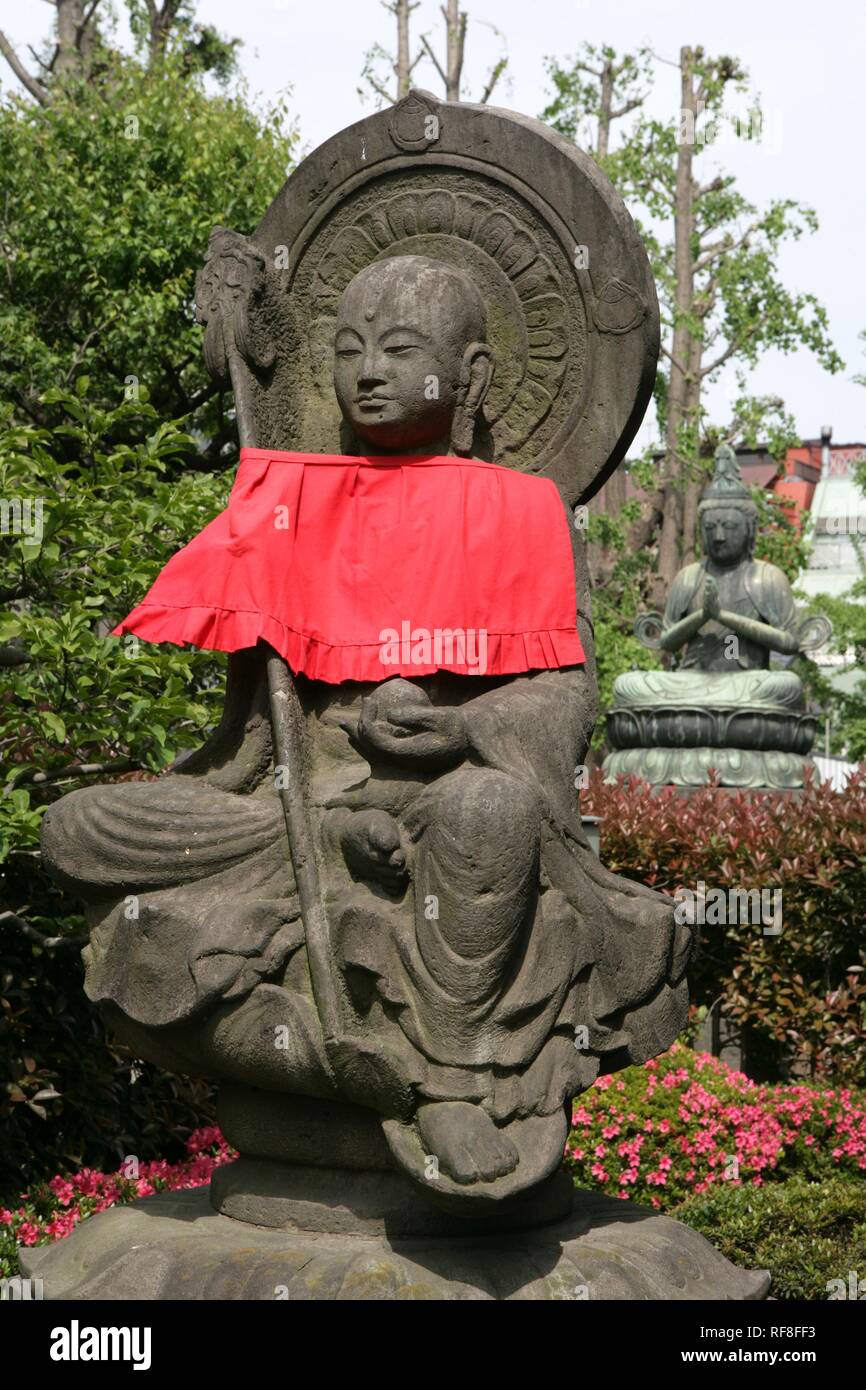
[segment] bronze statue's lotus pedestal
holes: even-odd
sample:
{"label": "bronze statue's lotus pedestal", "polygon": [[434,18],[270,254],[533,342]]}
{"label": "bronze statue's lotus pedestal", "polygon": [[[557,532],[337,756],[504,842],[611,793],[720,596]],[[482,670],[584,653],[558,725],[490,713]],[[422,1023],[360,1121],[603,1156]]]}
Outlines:
{"label": "bronze statue's lotus pedestal", "polygon": [[[574,1192],[561,1163],[573,1099],[599,1076],[649,1059],[670,1046],[686,1022],[692,933],[666,896],[607,871],[585,842],[573,774],[586,760],[597,698],[584,547],[570,514],[621,461],[651,395],[658,344],[657,304],[646,255],[623,204],[590,159],[542,125],[492,108],[443,103],[418,92],[340,134],[300,164],[250,239],[218,229],[196,291],[209,369],[234,391],[244,455],[228,511],[174,559],[126,624],[152,640],[184,640],[194,630],[231,653],[224,717],[205,745],[154,782],[88,787],[59,800],[46,815],[42,846],[48,871],[85,901],[90,930],[85,988],[116,1033],[152,1063],[219,1083],[218,1121],[240,1157],[216,1173],[209,1191],[157,1195],[95,1217],[56,1247],[21,1253],[50,1298],[755,1298],[766,1292],[767,1276],[736,1270],[694,1231],[632,1204]],[[335,584],[348,611],[359,591],[387,606],[399,633],[409,577],[381,564],[394,553],[413,555],[412,588],[434,606],[448,579],[493,617],[508,574],[513,604],[554,605],[560,619],[490,633],[490,667],[451,652],[462,612],[448,616],[448,638],[412,635],[412,655],[375,675],[333,622]],[[270,555],[270,578],[286,573],[281,614],[261,611],[256,579]],[[230,561],[217,595],[199,555],[212,544]],[[185,606],[156,600],[181,573],[191,586]],[[445,483],[457,524],[434,525]],[[323,497],[330,528],[304,530]],[[320,563],[304,536],[321,535]],[[500,519],[514,534],[504,555]]]}
{"label": "bronze statue's lotus pedestal", "polygon": [[806,711],[802,683],[795,672],[771,664],[772,652],[789,658],[818,646],[829,636],[829,622],[816,616],[799,623],[786,575],[774,565],[753,559],[758,510],[740,477],[733,451],[724,445],[717,451],[715,475],[704,493],[699,510],[704,559],[683,569],[674,579],[664,616],[644,613],[635,624],[636,635],[650,648],[684,652],[679,669],[672,671],[635,671],[619,675],[614,684],[614,705],[607,717],[607,738],[613,750],[604,761],[606,780],[612,782],[622,775],[635,775],[655,785],[702,787],[714,772],[723,787],[788,790],[801,788],[809,769],[818,716]]}

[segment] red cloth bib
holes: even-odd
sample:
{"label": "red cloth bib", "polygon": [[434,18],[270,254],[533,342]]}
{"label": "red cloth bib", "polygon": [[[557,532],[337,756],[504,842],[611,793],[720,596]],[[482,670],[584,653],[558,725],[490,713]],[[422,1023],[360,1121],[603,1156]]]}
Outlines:
{"label": "red cloth bib", "polygon": [[575,665],[585,660],[577,630],[574,570],[566,509],[553,482],[481,461],[456,457],[355,457],[244,449],[228,508],[168,562],[144,599],[113,632],[231,652],[265,640],[298,672],[327,683],[380,681],[394,675],[419,676],[443,670],[472,675],[496,675]]}

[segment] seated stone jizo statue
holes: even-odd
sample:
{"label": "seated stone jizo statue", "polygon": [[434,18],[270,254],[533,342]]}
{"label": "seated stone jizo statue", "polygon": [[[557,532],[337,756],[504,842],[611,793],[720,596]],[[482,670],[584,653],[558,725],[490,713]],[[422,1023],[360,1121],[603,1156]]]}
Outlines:
{"label": "seated stone jizo statue", "polygon": [[[689,928],[675,924],[672,900],[607,872],[583,839],[575,789],[596,716],[591,624],[577,608],[574,566],[579,544],[555,484],[476,457],[495,362],[482,296],[468,274],[427,255],[382,257],[356,274],[340,298],[334,342],[333,384],[344,422],[344,453],[330,456],[245,448],[228,510],[175,557],[118,632],[232,651],[224,720],[204,746],[156,781],[86,788],[62,799],[46,816],[43,852],[53,874],[88,903],[87,990],[118,1034],[158,1065],[206,1076],[251,1097],[293,1096],[377,1115],[394,1165],[431,1199],[468,1213],[536,1189],[560,1164],[571,1099],[602,1073],[657,1055],[685,1023]],[[283,766],[269,662],[291,667],[301,718],[306,766]],[[310,864],[287,841],[286,797],[292,795],[311,833],[318,900],[309,909]],[[684,597],[678,631],[699,629]]]}

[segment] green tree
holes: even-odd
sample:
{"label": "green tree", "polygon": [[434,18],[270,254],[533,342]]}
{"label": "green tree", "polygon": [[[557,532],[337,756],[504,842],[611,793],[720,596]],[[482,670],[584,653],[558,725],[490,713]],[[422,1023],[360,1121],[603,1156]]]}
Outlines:
{"label": "green tree", "polygon": [[[596,122],[597,138],[591,143],[604,170],[636,212],[651,257],[662,309],[663,350],[656,390],[656,404],[665,441],[664,457],[645,511],[630,532],[630,546],[635,553],[657,544],[657,575],[652,599],[659,604],[678,567],[695,557],[697,501],[711,450],[703,389],[729,367],[744,375],[771,347],[786,353],[806,345],[829,372],[843,366],[830,341],[825,310],[810,291],[786,287],[777,271],[780,245],[817,229],[814,210],[784,198],[760,210],[740,193],[732,175],[711,171],[703,183],[698,176],[699,161],[706,161],[723,129],[742,139],[760,139],[762,117],[754,101],[746,119],[730,113],[730,99],[748,97],[748,76],[734,57],[709,57],[701,48],[683,47],[677,64],[680,93],[679,111],[666,121],[648,115],[642,102],[652,75],[645,52],[621,59],[610,49],[585,49],[569,66],[549,65],[557,95],[545,114],[562,133],[573,137],[587,120]],[[635,119],[615,148],[609,146],[609,119],[635,110]],[[740,398],[733,414],[755,425],[759,402]],[[727,438],[738,432],[722,426]]]}
{"label": "green tree", "polygon": [[250,232],[288,173],[297,138],[283,100],[261,114],[250,108],[243,87],[225,95],[208,96],[201,74],[190,71],[180,52],[166,53],[156,66],[112,55],[99,80],[70,85],[45,106],[11,95],[0,101],[0,396],[12,402],[15,419],[48,428],[58,417],[56,408],[41,399],[49,389],[69,389],[78,375],[88,374],[90,398],[107,410],[145,388],[151,404],[164,420],[184,416],[200,447],[190,448],[187,465],[210,468],[234,461],[234,416],[205,372],[194,314],[193,285],[213,225],[222,224]]}

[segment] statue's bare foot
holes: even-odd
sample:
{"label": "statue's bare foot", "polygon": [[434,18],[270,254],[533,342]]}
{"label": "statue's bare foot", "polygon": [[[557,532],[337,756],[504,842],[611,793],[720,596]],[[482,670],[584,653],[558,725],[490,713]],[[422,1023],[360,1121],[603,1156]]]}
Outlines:
{"label": "statue's bare foot", "polygon": [[418,1110],[418,1125],[426,1153],[438,1159],[440,1170],[459,1184],[470,1184],[477,1181],[492,1181],[513,1171],[519,1162],[518,1151],[508,1137],[479,1106],[460,1101],[426,1104]]}
{"label": "statue's bare foot", "polygon": [[401,843],[399,827],[394,819],[384,811],[376,809],[351,813],[342,829],[341,840],[344,856],[349,867],[360,876],[375,879],[392,889],[401,888],[406,876],[406,858]]}

